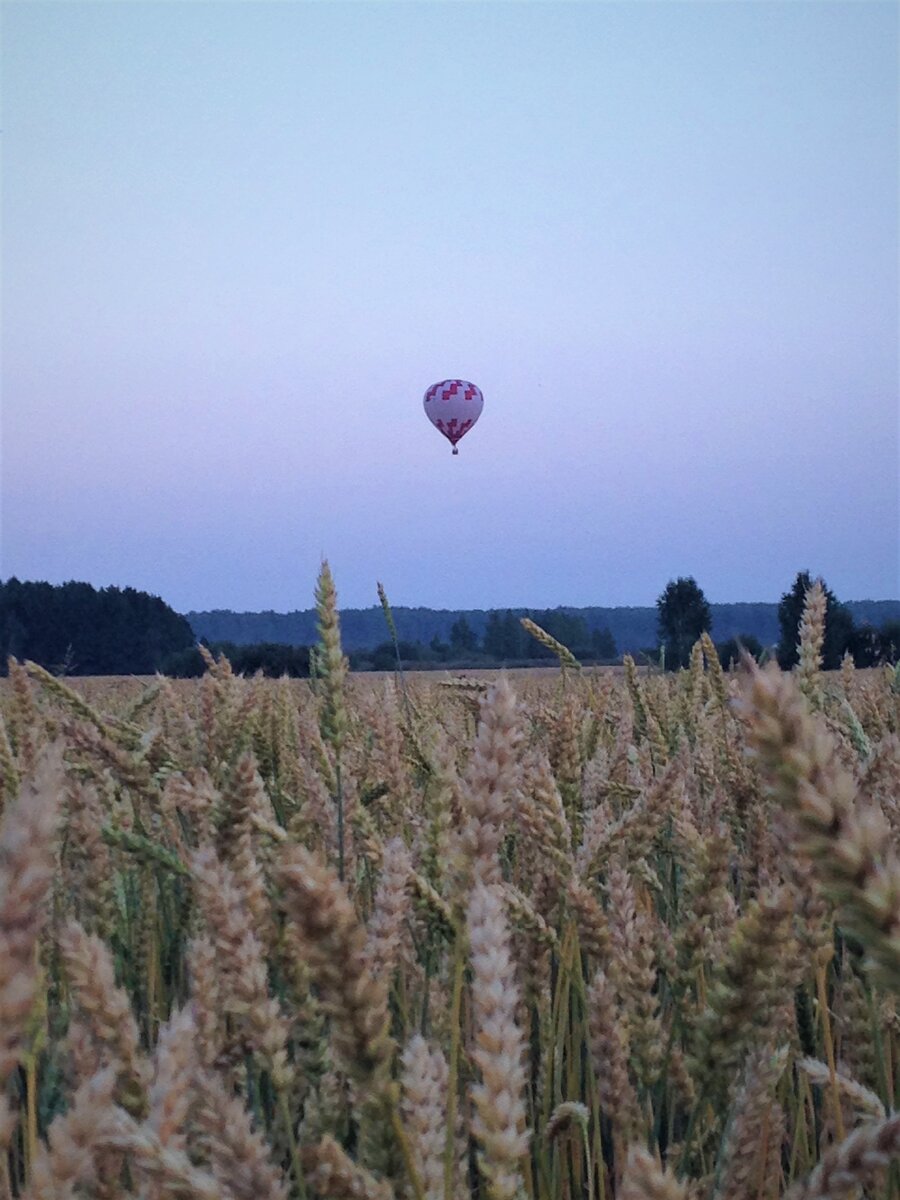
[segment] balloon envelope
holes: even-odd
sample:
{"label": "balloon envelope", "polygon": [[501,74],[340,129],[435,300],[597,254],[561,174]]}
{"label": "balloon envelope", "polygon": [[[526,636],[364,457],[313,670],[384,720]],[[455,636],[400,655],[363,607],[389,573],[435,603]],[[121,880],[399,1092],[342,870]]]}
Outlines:
{"label": "balloon envelope", "polygon": [[454,454],[458,453],[456,444],[474,424],[478,419],[483,409],[483,396],[479,388],[470,382],[459,379],[448,379],[432,385],[424,394],[424,409],[429,419],[435,426],[452,444]]}

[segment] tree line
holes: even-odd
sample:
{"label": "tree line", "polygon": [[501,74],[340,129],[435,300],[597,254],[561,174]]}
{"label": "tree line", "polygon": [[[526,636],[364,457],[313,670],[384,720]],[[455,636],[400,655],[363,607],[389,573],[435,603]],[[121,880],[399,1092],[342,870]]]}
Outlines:
{"label": "tree line", "polygon": [[615,641],[608,629],[589,630],[584,618],[561,609],[539,611],[519,610],[489,610],[483,634],[479,636],[465,615],[461,615],[452,623],[446,640],[436,635],[427,643],[401,638],[396,645],[388,638],[371,649],[351,651],[348,658],[353,669],[391,670],[396,666],[398,654],[402,662],[421,667],[432,665],[470,667],[555,662],[555,655],[526,632],[521,623],[521,615],[528,616],[553,637],[570,648],[581,662],[606,663],[615,661],[618,653]]}
{"label": "tree line", "polygon": [[58,674],[103,675],[155,673],[169,655],[194,646],[196,639],[189,622],[158,597],[132,588],[109,587],[98,589],[84,582],[68,582],[58,586],[43,582],[22,582],[13,577],[0,584],[0,669],[5,673],[8,656],[32,660]]}
{"label": "tree line", "polygon": [[[281,643],[265,643],[242,645],[226,642],[209,643],[204,639],[201,644],[216,657],[224,654],[236,674],[249,675],[260,673],[268,678],[280,678],[285,676],[304,678],[310,675],[310,647],[289,645]],[[178,678],[198,678],[206,672],[206,662],[196,644],[165,656],[160,666],[161,673]]]}
{"label": "tree line", "polygon": [[[824,669],[837,669],[845,655],[850,655],[856,667],[872,667],[883,663],[894,664],[900,659],[900,619],[888,619],[879,628],[867,623],[857,624],[848,606],[841,603],[822,580],[826,601],[825,631],[822,655]],[[664,665],[672,669],[687,666],[692,646],[702,633],[710,631],[712,624],[711,608],[695,579],[689,576],[670,581],[657,601],[659,644]],[[739,635],[717,646],[721,658],[726,666],[744,651],[759,659],[772,650],[783,668],[794,667],[798,658],[798,632],[807,592],[814,581],[807,569],[798,573],[790,589],[781,596],[777,611],[780,636],[775,648],[763,646],[753,634]]]}
{"label": "tree line", "polygon": [[[309,674],[314,628],[306,645],[274,640],[247,644],[228,638],[199,637],[189,621],[156,596],[131,588],[101,588],[77,581],[56,585],[12,579],[0,583],[0,671],[4,671],[8,655],[32,660],[59,674],[147,674],[159,671],[177,676],[201,675],[205,665],[196,644],[200,639],[215,653],[225,653],[237,672],[303,676]],[[585,664],[614,662],[623,650],[672,668],[685,665],[696,637],[719,627],[718,606],[710,605],[693,576],[670,581],[656,603],[656,632],[643,625],[646,642],[642,651],[632,644],[620,645],[608,626],[590,623],[592,614],[617,610],[556,608],[542,610],[508,609],[456,614],[446,633],[434,632],[428,639],[407,637],[399,620],[400,640],[396,646],[387,634],[381,610],[369,644],[349,649],[350,666],[357,670],[392,670],[400,662],[412,666],[489,666],[552,662],[554,655],[522,629],[521,616],[528,616]],[[851,606],[841,603],[826,587],[825,669],[837,667],[846,652],[861,667],[897,662],[900,651],[900,619],[892,617],[879,625],[855,619]],[[751,631],[722,638],[716,644],[725,667],[744,649],[757,657],[773,652],[786,668],[796,660],[797,635],[805,594],[812,581],[809,571],[802,571],[777,605],[778,640],[764,641]],[[750,618],[763,605],[727,606]],[[885,603],[873,602],[869,611],[882,611]]]}
{"label": "tree line", "polygon": [[[241,645],[266,643],[312,645],[317,638],[315,609],[280,612],[186,611],[197,639],[205,638],[210,644],[226,642]],[[589,636],[596,630],[609,630],[619,652],[635,655],[659,645],[657,608],[654,604],[642,606],[558,606],[552,611],[584,619]],[[435,639],[448,645],[452,625],[463,616],[481,646],[490,621],[494,627],[497,618],[487,609],[438,609],[393,605],[393,613],[398,636],[403,642],[428,647]],[[763,647],[777,645],[781,635],[776,602],[710,603],[714,641],[723,643],[733,638],[753,635]],[[386,638],[384,615],[379,603],[367,608],[341,607],[342,641],[346,652],[370,652]],[[848,601],[845,605],[858,627],[879,627],[886,621],[900,618],[900,599],[877,601]],[[534,611],[511,605],[495,610],[510,625]]]}
{"label": "tree line", "polygon": [[[484,636],[479,638],[464,615],[452,623],[447,641],[436,635],[428,642],[386,638],[371,648],[351,650],[348,655],[351,670],[395,670],[399,656],[402,665],[420,669],[431,667],[482,667],[553,662],[555,655],[525,632],[518,617],[509,610],[490,613]],[[267,676],[307,676],[310,671],[310,650],[315,647],[267,643],[240,645],[227,641],[211,641],[205,638],[200,640],[214,655],[225,654],[236,672],[250,674],[260,671]],[[573,618],[557,610],[529,614],[550,634],[571,647],[583,662],[613,662],[617,656],[616,645],[608,631],[588,631],[583,618]],[[197,647],[168,656],[163,665],[165,673],[181,677],[198,677],[205,669],[204,659]]]}

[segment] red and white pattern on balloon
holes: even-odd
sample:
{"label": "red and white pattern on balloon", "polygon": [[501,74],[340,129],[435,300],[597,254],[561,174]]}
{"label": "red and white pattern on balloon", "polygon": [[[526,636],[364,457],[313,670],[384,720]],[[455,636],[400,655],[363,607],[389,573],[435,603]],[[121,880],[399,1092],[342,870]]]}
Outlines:
{"label": "red and white pattern on balloon", "polygon": [[479,418],[483,407],[483,396],[479,388],[466,380],[450,379],[432,385],[424,394],[424,405],[426,413],[434,425],[455,447],[457,443]]}
{"label": "red and white pattern on balloon", "polygon": [[434,423],[441,433],[450,440],[451,444],[455,445],[472,426],[474,423],[474,419],[469,419],[461,422],[455,417],[446,422],[440,418],[435,418]]}
{"label": "red and white pattern on balloon", "polygon": [[458,396],[467,401],[475,399],[484,400],[481,391],[474,385],[466,381],[457,379],[443,381],[434,385],[428,389],[425,395],[426,402],[437,398],[446,401]]}

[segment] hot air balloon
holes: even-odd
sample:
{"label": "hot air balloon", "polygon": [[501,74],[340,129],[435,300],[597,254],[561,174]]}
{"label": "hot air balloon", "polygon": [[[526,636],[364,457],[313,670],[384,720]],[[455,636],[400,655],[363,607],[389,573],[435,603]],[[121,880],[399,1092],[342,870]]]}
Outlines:
{"label": "hot air balloon", "polygon": [[458,454],[457,443],[479,418],[483,407],[483,396],[479,388],[470,382],[459,379],[448,379],[432,385],[424,394],[424,409],[430,421],[452,443],[454,455]]}

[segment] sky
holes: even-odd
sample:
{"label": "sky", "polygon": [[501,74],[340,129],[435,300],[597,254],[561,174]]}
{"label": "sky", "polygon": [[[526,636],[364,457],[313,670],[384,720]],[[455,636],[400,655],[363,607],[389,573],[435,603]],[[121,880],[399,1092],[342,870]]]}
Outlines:
{"label": "sky", "polygon": [[[6,0],[2,7],[2,350],[0,576],[146,588],[179,609],[308,609],[322,556],[331,561],[342,606],[375,605],[378,579],[395,605],[467,607],[652,604],[671,578],[692,574],[712,602],[777,600],[802,568],[823,576],[840,599],[900,598],[900,402],[898,398],[898,5],[864,0],[539,2],[78,1]],[[422,411],[425,388],[449,376],[475,381],[485,396],[484,413],[455,456]]]}

